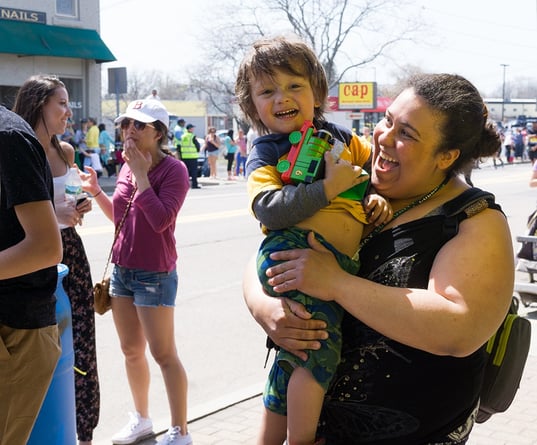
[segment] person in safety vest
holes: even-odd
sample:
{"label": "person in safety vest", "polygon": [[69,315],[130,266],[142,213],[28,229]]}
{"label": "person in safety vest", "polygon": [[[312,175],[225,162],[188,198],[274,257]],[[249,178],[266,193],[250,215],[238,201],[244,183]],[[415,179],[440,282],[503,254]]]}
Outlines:
{"label": "person in safety vest", "polygon": [[198,185],[197,176],[197,165],[198,153],[200,150],[200,145],[194,133],[195,126],[192,124],[188,124],[185,131],[181,137],[179,153],[180,159],[183,161],[187,168],[191,179],[191,188],[195,189],[202,188]]}

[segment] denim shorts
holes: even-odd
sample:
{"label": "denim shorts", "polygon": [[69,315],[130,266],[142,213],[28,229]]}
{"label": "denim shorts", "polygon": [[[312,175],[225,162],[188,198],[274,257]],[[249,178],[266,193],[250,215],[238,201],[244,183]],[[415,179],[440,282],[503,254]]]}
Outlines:
{"label": "denim shorts", "polygon": [[110,282],[110,295],[113,297],[123,297],[134,298],[134,304],[137,306],[152,307],[165,306],[174,307],[175,303],[178,285],[178,280],[176,268],[170,272],[155,272],[138,269],[130,269],[115,265],[114,266]]}

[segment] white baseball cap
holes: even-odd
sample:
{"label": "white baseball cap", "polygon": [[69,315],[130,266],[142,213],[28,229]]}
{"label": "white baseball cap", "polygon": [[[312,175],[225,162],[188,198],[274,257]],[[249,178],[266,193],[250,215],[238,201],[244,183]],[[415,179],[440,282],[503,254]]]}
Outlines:
{"label": "white baseball cap", "polygon": [[130,102],[125,112],[117,117],[114,122],[119,123],[126,118],[130,118],[141,122],[148,123],[159,121],[165,125],[167,130],[169,127],[169,116],[167,111],[160,101],[149,99],[147,100],[137,100]]}

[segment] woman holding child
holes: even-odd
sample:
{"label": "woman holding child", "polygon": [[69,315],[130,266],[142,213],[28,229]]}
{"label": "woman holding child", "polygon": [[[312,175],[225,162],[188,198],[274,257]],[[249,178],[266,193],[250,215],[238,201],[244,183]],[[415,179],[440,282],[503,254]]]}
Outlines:
{"label": "woman holding child", "polygon": [[[361,267],[356,277],[339,266],[332,253],[310,236],[310,249],[297,249],[277,252],[271,258],[282,262],[268,270],[269,284],[279,293],[296,289],[320,299],[336,302],[344,308],[342,359],[325,397],[318,432],[318,441],[327,445],[359,444],[394,445],[464,444],[468,440],[479,405],[479,395],[486,356],[483,346],[504,318],[512,296],[514,273],[512,245],[507,221],[491,194],[470,187],[456,175],[466,165],[481,157],[494,155],[501,144],[489,120],[486,107],[476,88],[464,78],[449,74],[426,74],[415,77],[389,107],[384,118],[374,130],[371,181],[377,192],[389,200],[395,214],[388,223],[366,229],[359,254]],[[254,317],[276,344],[304,359],[308,350],[319,348],[326,335],[324,323],[312,319],[300,304],[289,299],[269,297],[261,291],[253,260],[243,280],[245,300]],[[334,165],[328,157],[327,176]]]}

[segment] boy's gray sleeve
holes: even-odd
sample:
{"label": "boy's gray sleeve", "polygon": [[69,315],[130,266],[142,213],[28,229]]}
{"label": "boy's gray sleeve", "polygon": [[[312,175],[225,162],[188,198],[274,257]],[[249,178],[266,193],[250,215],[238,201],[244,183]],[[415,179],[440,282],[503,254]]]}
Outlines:
{"label": "boy's gray sleeve", "polygon": [[291,227],[308,218],[329,204],[324,191],[323,181],[316,181],[311,184],[287,185],[281,189],[264,192],[259,194],[256,198],[253,205],[253,210],[256,217],[260,222],[270,230],[277,230]]}

